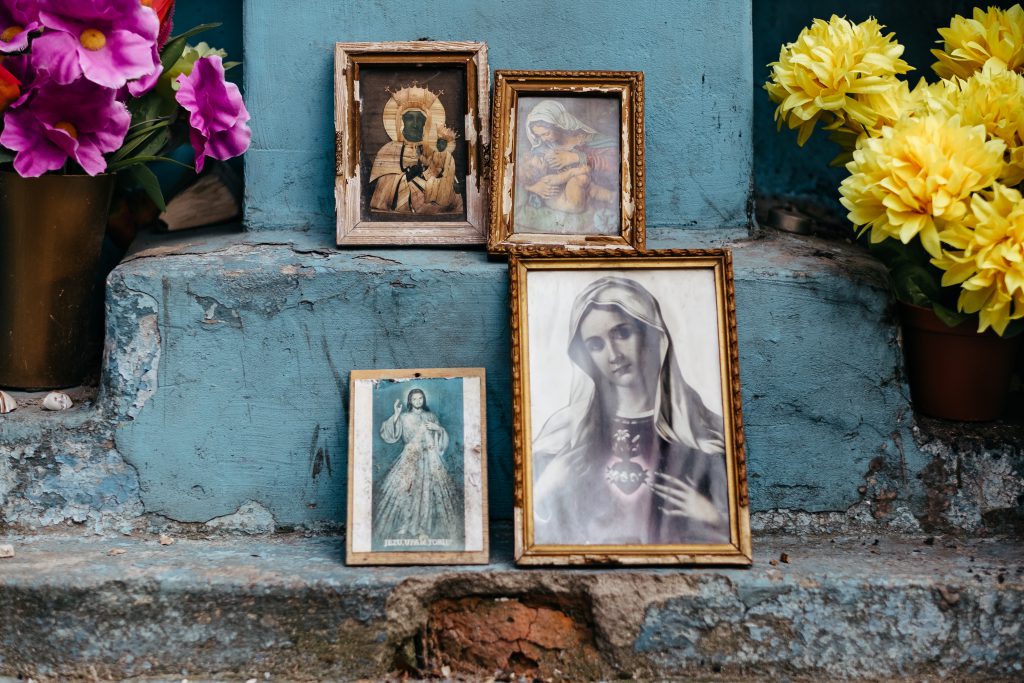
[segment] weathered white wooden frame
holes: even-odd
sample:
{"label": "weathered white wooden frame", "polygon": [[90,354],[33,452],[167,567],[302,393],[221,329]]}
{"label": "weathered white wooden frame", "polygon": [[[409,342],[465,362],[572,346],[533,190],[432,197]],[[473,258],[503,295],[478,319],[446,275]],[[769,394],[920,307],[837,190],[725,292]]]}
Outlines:
{"label": "weathered white wooden frame", "polygon": [[[336,174],[337,244],[342,245],[436,245],[485,244],[487,240],[487,205],[488,197],[486,152],[489,146],[489,75],[486,44],[478,42],[416,42],[337,43],[335,47],[335,82]],[[467,220],[447,221],[372,221],[361,213],[361,197],[365,181],[360,172],[360,116],[359,63],[392,64],[397,66],[466,64],[466,95],[465,140],[468,145],[465,206]]]}

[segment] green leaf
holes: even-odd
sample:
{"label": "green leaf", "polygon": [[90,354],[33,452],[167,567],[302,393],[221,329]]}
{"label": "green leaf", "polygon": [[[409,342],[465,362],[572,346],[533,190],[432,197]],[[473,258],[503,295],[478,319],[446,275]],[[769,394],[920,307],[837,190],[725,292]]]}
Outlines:
{"label": "green leaf", "polygon": [[171,117],[156,117],[151,119],[140,121],[131,125],[129,129],[129,135],[139,134],[144,131],[135,130],[141,127],[160,123],[164,125],[171,125]]}
{"label": "green leaf", "polygon": [[0,163],[9,163],[14,161],[15,155],[11,152],[5,149],[0,149]]}
{"label": "green leaf", "polygon": [[142,164],[138,164],[129,168],[127,172],[136,180],[160,211],[166,210],[166,206],[160,186],[159,181],[154,173],[146,166]]}
{"label": "green leaf", "polygon": [[210,23],[197,26],[192,29],[170,39],[166,44],[161,54],[161,63],[164,71],[168,71],[176,63],[183,53],[187,44],[187,39],[201,32],[219,27],[221,23]]}
{"label": "green leaf", "polygon": [[937,273],[930,269],[905,259],[891,269],[891,279],[897,298],[902,301],[923,307],[929,307],[941,298],[941,288]]}
{"label": "green leaf", "polygon": [[223,67],[225,72],[234,68],[241,65],[242,63],[238,61],[231,61],[227,62],[223,62]]}
{"label": "green leaf", "polygon": [[159,154],[170,139],[170,131],[153,128],[144,135],[139,135],[128,141],[119,149],[112,159],[114,163],[131,158],[131,154],[137,151],[137,156],[153,157]]}
{"label": "green leaf", "polygon": [[932,303],[932,309],[938,318],[945,324],[950,327],[955,327],[968,320],[973,317],[968,314],[962,313],[938,303]]}
{"label": "green leaf", "polygon": [[153,162],[165,162],[177,165],[192,170],[193,166],[181,162],[165,156],[139,156],[126,159],[108,164],[107,172],[116,172],[128,168],[137,164],[143,164]]}

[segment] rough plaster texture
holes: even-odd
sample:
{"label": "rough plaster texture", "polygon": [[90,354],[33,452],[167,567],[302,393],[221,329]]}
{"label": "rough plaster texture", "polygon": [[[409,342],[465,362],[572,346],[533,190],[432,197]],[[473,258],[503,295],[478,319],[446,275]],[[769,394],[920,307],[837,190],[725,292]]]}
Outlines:
{"label": "rough plaster texture", "polygon": [[[94,405],[88,396],[71,413],[46,413],[30,402],[0,421],[0,506],[2,523],[18,530],[78,523],[93,530],[172,529],[179,523],[202,523],[209,529],[260,534],[294,527],[330,529],[345,522],[347,374],[352,368],[484,365],[488,371],[488,431],[491,515],[497,520],[511,517],[511,405],[505,265],[478,252],[420,251],[335,251],[294,233],[199,233],[145,243],[109,278],[107,351],[100,397]],[[717,234],[692,246],[724,243],[734,249],[751,498],[756,531],[814,532],[992,530],[1021,519],[1022,444],[1001,433],[973,442],[957,430],[912,432],[896,334],[878,266],[844,245],[811,238],[738,239],[736,234]],[[651,244],[678,243],[673,230],[653,231]]]}
{"label": "rough plaster texture", "polygon": [[[262,504],[281,525],[342,523],[344,509],[348,371],[357,368],[486,366],[488,373],[488,435],[492,515],[508,519],[511,507],[511,412],[506,265],[477,252],[425,251],[332,251],[277,233],[250,234],[242,245],[235,236],[207,236],[141,249],[111,275],[112,292],[130,292],[119,315],[138,313],[140,324],[118,324],[160,344],[157,389],[115,435],[119,451],[138,469],[147,510],[183,521],[203,521],[229,514],[251,499]],[[781,238],[733,243],[751,492],[754,509],[845,510],[863,499],[858,490],[875,459],[890,465],[894,475],[886,490],[921,508],[922,494],[910,474],[926,464],[907,430],[907,408],[894,329],[887,317],[887,300],[878,266],[843,245],[810,239]],[[140,323],[153,317],[151,300],[157,301],[158,336]]]}
{"label": "rough plaster texture", "polygon": [[261,540],[178,540],[168,547],[146,538],[90,540],[63,536],[6,537],[18,550],[0,575],[0,675],[69,680],[147,676],[247,679],[269,672],[274,680],[376,679],[404,673],[417,677],[452,675],[479,679],[498,672],[548,680],[653,679],[698,676],[703,680],[769,679],[940,680],[1014,680],[1022,676],[1024,585],[1021,546],[1009,539],[927,544],[920,538],[766,538],[760,542],[752,569],[513,570],[508,561],[511,543],[506,530],[496,535],[494,564],[469,568],[344,568],[342,540],[285,535]]}
{"label": "rough plaster texture", "polygon": [[[246,158],[246,225],[253,230],[309,230],[327,237],[335,232],[334,198],[333,49],[334,42],[431,39],[440,40],[480,40],[488,43],[491,69],[644,70],[646,83],[646,137],[647,219],[650,226],[688,226],[720,229],[747,225],[751,177],[751,4],[743,0],[721,0],[713,4],[654,0],[625,15],[622,4],[613,0],[561,3],[539,0],[481,3],[471,0],[435,0],[414,4],[370,0],[305,2],[300,13],[286,0],[245,0],[244,11],[247,105],[253,115],[253,145]],[[251,46],[274,46],[255,51]]]}
{"label": "rough plaster texture", "polygon": [[67,413],[52,413],[39,409],[40,395],[33,398],[22,397],[19,409],[0,420],[0,529],[10,526],[25,529],[42,529],[68,524],[82,527],[92,532],[127,531],[144,512],[136,472],[114,448],[114,428],[87,399]]}

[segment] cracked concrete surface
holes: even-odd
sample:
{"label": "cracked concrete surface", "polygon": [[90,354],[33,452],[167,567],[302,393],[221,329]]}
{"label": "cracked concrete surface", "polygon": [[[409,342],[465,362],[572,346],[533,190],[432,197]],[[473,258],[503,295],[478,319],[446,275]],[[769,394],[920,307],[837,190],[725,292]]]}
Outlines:
{"label": "cracked concrete surface", "polygon": [[[106,529],[204,523],[233,517],[251,503],[263,509],[239,524],[259,529],[337,529],[344,518],[345,469],[337,463],[346,450],[347,371],[356,367],[487,366],[489,382],[488,403],[492,517],[510,517],[512,487],[506,282],[503,266],[471,252],[408,251],[336,252],[324,249],[315,236],[200,232],[145,242],[109,278],[106,359],[100,398],[87,409],[57,416],[24,409],[0,421],[0,483],[6,524],[36,526],[89,517],[90,504]],[[904,394],[897,344],[875,264],[845,246],[815,238],[734,241],[748,460],[754,531],[816,533],[940,530],[975,532],[1000,529],[1021,518],[1021,450],[997,440],[978,448],[956,433],[914,430]],[[69,478],[32,487],[39,475],[24,449],[38,446],[60,427],[70,464],[48,463]],[[140,506],[96,490],[113,468],[137,477],[136,485],[124,488],[143,502]],[[53,515],[41,512],[58,497],[71,496],[63,481],[77,481],[94,489]],[[857,350],[837,347],[854,329],[858,332]],[[846,402],[837,403],[831,385],[842,383]],[[437,320],[460,334],[439,334]]]}
{"label": "cracked concrete surface", "polygon": [[1024,607],[1024,552],[1013,537],[965,540],[901,535],[761,538],[752,569],[515,569],[510,564],[511,544],[508,527],[498,527],[489,567],[344,567],[342,539],[285,534],[256,538],[179,539],[166,547],[152,537],[6,536],[17,556],[3,563],[4,590],[0,594],[0,674],[50,680],[88,680],[161,675],[246,679],[252,671],[270,671],[275,680],[382,679],[390,675],[433,676],[447,667],[452,676],[483,677],[499,673],[558,680],[698,678],[723,681],[746,677],[803,680],[1017,680],[1022,674],[1022,627],[1019,616]]}

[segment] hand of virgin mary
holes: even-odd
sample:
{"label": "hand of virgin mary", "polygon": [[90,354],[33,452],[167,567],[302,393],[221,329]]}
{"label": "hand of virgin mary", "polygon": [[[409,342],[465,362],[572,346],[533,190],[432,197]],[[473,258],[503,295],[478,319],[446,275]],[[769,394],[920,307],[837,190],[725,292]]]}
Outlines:
{"label": "hand of virgin mary", "polygon": [[720,521],[721,517],[711,500],[697,491],[692,484],[663,473],[655,472],[656,481],[650,484],[654,493],[660,497],[663,503],[662,510],[666,516],[683,516],[712,525],[717,525]]}

